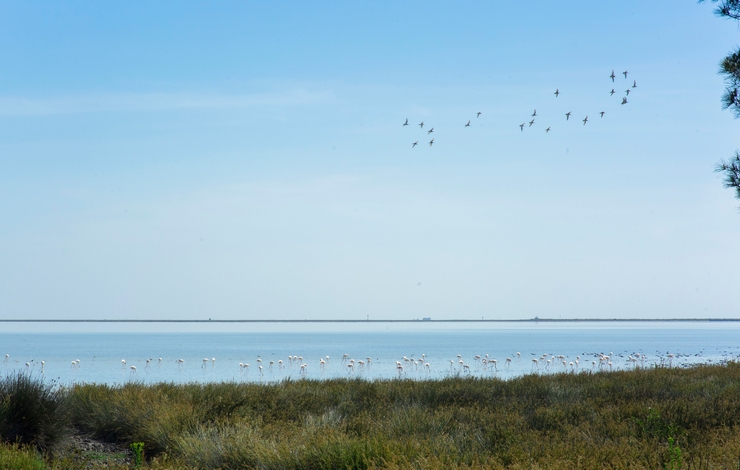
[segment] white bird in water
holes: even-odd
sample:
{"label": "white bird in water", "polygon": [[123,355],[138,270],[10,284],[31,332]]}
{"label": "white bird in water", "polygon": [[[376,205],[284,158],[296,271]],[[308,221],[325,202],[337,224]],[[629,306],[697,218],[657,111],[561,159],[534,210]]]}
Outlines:
{"label": "white bird in water", "polygon": [[402,126],[406,126],[410,125],[408,123],[408,117],[403,124]]}
{"label": "white bird in water", "polygon": [[556,89],[555,93],[554,91],[554,94],[556,98],[558,97],[560,93],[559,94],[559,89]]}
{"label": "white bird in water", "polygon": [[610,76],[610,77],[612,81],[613,82],[614,82],[615,76],[616,76],[614,70],[612,70],[612,72]]}
{"label": "white bird in water", "polygon": [[572,113],[573,112],[568,112],[564,115],[566,115],[566,120],[569,120],[569,118]]}
{"label": "white bird in water", "polygon": [[433,137],[429,143],[430,148],[432,146],[434,142],[434,138]]}
{"label": "white bird in water", "polygon": [[413,143],[412,144],[412,148],[413,148],[418,145],[418,141],[417,141]]}
{"label": "white bird in water", "polygon": [[464,127],[469,127],[471,122],[470,119]]}
{"label": "white bird in water", "polygon": [[583,121],[584,126],[586,124],[588,120],[588,116],[586,116]]}

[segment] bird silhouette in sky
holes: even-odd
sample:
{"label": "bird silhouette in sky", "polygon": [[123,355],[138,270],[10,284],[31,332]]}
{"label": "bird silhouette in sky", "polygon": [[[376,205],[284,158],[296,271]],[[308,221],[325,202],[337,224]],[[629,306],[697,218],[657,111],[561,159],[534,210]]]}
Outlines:
{"label": "bird silhouette in sky", "polygon": [[566,115],[566,120],[569,120],[569,118],[572,113],[573,112],[568,112],[564,115]]}
{"label": "bird silhouette in sky", "polygon": [[637,87],[636,82],[637,81],[633,81],[633,83],[632,88],[636,88]]}
{"label": "bird silhouette in sky", "polygon": [[533,112],[534,113],[530,116],[532,117],[536,117],[537,115],[537,113],[536,108]]}
{"label": "bird silhouette in sky", "polygon": [[626,97],[623,97],[621,104],[623,105],[628,103],[628,101]]}
{"label": "bird silhouette in sky", "polygon": [[404,122],[403,126],[407,126],[409,125],[408,122],[408,117],[405,121],[405,124]]}
{"label": "bird silhouette in sky", "polygon": [[431,134],[434,130],[433,126],[428,132],[428,134]]}
{"label": "bird silhouette in sky", "polygon": [[586,116],[583,121],[583,125],[587,125],[586,124],[588,121],[588,116]]}
{"label": "bird silhouette in sky", "polygon": [[600,113],[600,117],[603,118],[603,117],[605,113],[606,112],[602,111]]}
{"label": "bird silhouette in sky", "polygon": [[413,148],[418,145],[418,141],[417,141],[412,144],[412,148]]}
{"label": "bird silhouette in sky", "polygon": [[554,91],[554,94],[556,98],[558,97],[560,93],[559,94],[559,89],[556,89],[555,93]]}
{"label": "bird silhouette in sky", "polygon": [[612,72],[610,76],[610,77],[612,81],[613,82],[614,82],[615,76],[616,76],[614,70],[612,70]]}
{"label": "bird silhouette in sky", "polygon": [[433,137],[429,143],[430,148],[432,146],[434,142],[434,138]]}
{"label": "bird silhouette in sky", "polygon": [[615,90],[613,88],[610,93],[610,95],[611,95],[615,94]]}
{"label": "bird silhouette in sky", "polygon": [[519,125],[521,131],[523,131],[524,127],[526,123],[523,123]]}
{"label": "bird silhouette in sky", "polygon": [[628,89],[625,91],[627,96],[629,96],[630,92],[630,89]]}
{"label": "bird silhouette in sky", "polygon": [[628,73],[629,72],[625,70],[623,73],[623,74],[626,80]]}
{"label": "bird silhouette in sky", "polygon": [[477,117],[476,115],[477,119],[482,113],[483,112],[477,112]]}
{"label": "bird silhouette in sky", "polygon": [[423,121],[419,124],[420,128],[422,128],[423,130],[424,123]]}
{"label": "bird silhouette in sky", "polygon": [[470,127],[471,120],[470,122],[470,119],[464,127]]}
{"label": "bird silhouette in sky", "polygon": [[532,119],[529,123],[529,127],[530,127],[534,124],[535,120],[536,119]]}
{"label": "bird silhouette in sky", "polygon": [[549,127],[548,126],[545,130],[546,133],[550,133],[549,132],[551,128]]}

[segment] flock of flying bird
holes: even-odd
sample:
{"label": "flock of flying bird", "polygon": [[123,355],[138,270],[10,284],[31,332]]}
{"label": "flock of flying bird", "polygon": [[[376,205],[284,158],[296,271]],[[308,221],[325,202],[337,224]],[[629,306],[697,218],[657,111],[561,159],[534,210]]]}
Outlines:
{"label": "flock of flying bird", "polygon": [[[628,98],[630,94],[638,85],[634,79],[632,85],[627,88],[622,96],[621,105],[628,105]],[[534,125],[537,118],[537,110],[535,109],[531,115],[531,120],[519,124],[520,131],[523,132],[526,126],[531,127]],[[611,81],[613,85],[617,76],[613,69],[609,77]],[[568,111],[565,115],[566,121],[569,121],[573,111]],[[553,94],[557,99],[561,93],[557,87]],[[587,114],[582,121],[584,126],[588,123],[589,119]],[[613,96],[618,92],[613,87],[608,95]],[[428,143],[429,147],[433,146],[435,140],[433,136]],[[410,126],[408,117],[402,125],[402,127]],[[426,131],[428,136],[434,132],[434,126]],[[423,121],[417,125],[424,131],[425,123]],[[626,80],[629,73],[626,69],[622,74]],[[549,133],[553,126],[549,126],[545,128],[545,133]],[[598,113],[602,119],[606,113],[602,110]],[[470,127],[472,119],[469,119],[464,127]],[[412,143],[412,149],[419,144],[418,140]],[[476,114],[476,119],[483,115],[479,110]]]}

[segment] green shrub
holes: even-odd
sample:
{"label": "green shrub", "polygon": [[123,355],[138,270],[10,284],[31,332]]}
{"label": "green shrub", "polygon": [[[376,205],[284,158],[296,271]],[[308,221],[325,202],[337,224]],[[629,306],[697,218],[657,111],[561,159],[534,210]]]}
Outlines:
{"label": "green shrub", "polygon": [[41,450],[48,451],[53,449],[66,435],[68,427],[68,418],[62,393],[51,384],[46,383],[25,373],[20,372],[13,375],[6,376],[0,383],[0,437],[6,442],[35,446]]}

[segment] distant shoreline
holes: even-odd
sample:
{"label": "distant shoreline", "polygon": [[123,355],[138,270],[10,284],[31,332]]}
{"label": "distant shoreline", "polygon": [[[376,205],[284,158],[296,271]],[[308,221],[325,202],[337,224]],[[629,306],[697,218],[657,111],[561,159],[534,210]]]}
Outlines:
{"label": "distant shoreline", "polygon": [[633,318],[579,318],[567,319],[534,318],[530,319],[407,319],[385,320],[367,319],[363,320],[341,319],[336,320],[326,319],[304,320],[278,319],[192,319],[188,320],[166,319],[0,319],[0,323],[561,323],[618,322],[622,323],[635,322],[740,322],[740,318],[671,318],[665,319],[651,318],[647,319]]}

